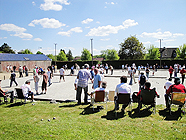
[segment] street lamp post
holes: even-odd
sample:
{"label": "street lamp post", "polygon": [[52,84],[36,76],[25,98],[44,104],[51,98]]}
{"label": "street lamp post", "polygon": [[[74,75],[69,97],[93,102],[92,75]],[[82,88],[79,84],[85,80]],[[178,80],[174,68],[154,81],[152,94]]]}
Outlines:
{"label": "street lamp post", "polygon": [[161,67],[161,60],[162,56],[161,47],[161,40],[162,40],[164,39],[159,39],[160,41],[160,69]]}
{"label": "street lamp post", "polygon": [[56,47],[57,43],[53,43],[55,44],[55,66],[56,64]]}
{"label": "street lamp post", "polygon": [[92,61],[92,67],[93,65],[93,41],[92,43],[93,39],[91,39],[91,49]]}

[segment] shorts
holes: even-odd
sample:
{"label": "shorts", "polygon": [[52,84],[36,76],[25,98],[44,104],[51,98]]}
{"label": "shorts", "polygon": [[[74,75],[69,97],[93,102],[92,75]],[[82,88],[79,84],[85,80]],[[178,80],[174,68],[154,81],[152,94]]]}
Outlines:
{"label": "shorts", "polygon": [[43,82],[42,85],[42,90],[46,90],[47,88],[47,83]]}
{"label": "shorts", "polygon": [[60,79],[63,77],[64,80],[64,75],[60,75]]}

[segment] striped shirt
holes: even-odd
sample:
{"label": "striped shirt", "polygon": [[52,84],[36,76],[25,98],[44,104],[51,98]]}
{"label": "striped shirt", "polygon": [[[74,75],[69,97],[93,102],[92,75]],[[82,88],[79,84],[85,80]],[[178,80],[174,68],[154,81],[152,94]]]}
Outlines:
{"label": "striped shirt", "polygon": [[83,87],[83,88],[88,86],[88,80],[89,78],[92,79],[90,72],[86,69],[81,70],[79,71],[77,76],[79,80],[78,79],[78,83],[77,86],[82,87]]}

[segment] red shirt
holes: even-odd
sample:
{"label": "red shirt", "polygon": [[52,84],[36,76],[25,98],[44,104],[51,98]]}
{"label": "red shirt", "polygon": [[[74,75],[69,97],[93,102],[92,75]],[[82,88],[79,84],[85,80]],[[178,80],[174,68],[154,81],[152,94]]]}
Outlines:
{"label": "red shirt", "polygon": [[166,94],[169,94],[173,92],[177,92],[186,93],[186,90],[184,85],[180,84],[176,85],[176,84],[172,85],[171,85],[166,92]]}
{"label": "red shirt", "polygon": [[171,66],[169,69],[169,73],[173,73],[173,68]]}
{"label": "red shirt", "polygon": [[181,69],[180,72],[180,74],[186,73],[186,70],[185,69]]}

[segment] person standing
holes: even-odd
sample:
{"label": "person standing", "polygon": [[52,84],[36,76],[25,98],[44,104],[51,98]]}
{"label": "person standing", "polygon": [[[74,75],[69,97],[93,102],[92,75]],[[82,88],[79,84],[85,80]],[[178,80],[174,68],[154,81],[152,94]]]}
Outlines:
{"label": "person standing", "polygon": [[19,78],[22,77],[23,77],[23,69],[21,65],[20,64],[19,71]]}
{"label": "person standing", "polygon": [[108,74],[108,64],[105,65],[106,74]]}
{"label": "person standing", "polygon": [[98,73],[98,69],[96,67],[94,70],[95,76],[94,77],[93,84],[92,88],[95,89],[99,87],[100,87],[101,83],[101,77]]}
{"label": "person standing", "polygon": [[16,85],[17,87],[18,85],[15,79],[16,75],[13,71],[11,71],[10,82],[10,88],[12,86],[12,82],[14,82]]}
{"label": "person standing", "polygon": [[60,67],[59,73],[60,71],[60,81],[58,82],[61,82],[61,79],[62,77],[65,83],[64,74],[64,65],[61,69]]}
{"label": "person standing", "polygon": [[111,75],[113,75],[113,67],[114,66],[110,65]]}
{"label": "person standing", "polygon": [[39,79],[40,79],[38,74],[37,72],[34,76],[35,88],[37,96],[38,94],[38,87]]}
{"label": "person standing", "polygon": [[184,84],[184,80],[186,72],[186,71],[183,66],[182,69],[181,68],[180,73],[182,77],[182,84]]}
{"label": "person standing", "polygon": [[172,75],[174,70],[171,65],[169,69],[170,78],[172,78]]}
{"label": "person standing", "polygon": [[49,87],[52,83],[51,82],[52,77],[52,73],[50,69],[51,68],[48,68],[48,72],[47,73],[48,77],[48,81],[49,85],[48,85]]}
{"label": "person standing", "polygon": [[25,64],[25,75],[28,76],[28,68]]}
{"label": "person standing", "polygon": [[88,104],[87,97],[88,99],[88,92],[87,94],[88,90],[88,79],[92,80],[92,78],[90,72],[88,71],[89,67],[89,66],[90,65],[86,64],[84,65],[84,69],[80,70],[78,73],[77,77],[78,81],[77,88],[77,95],[78,105],[81,104],[81,97],[82,89],[84,89],[84,95],[85,93],[84,99],[84,103],[87,104]]}
{"label": "person standing", "polygon": [[13,71],[15,72],[16,68],[15,64],[13,67]]}
{"label": "person standing", "polygon": [[165,83],[164,88],[166,91],[167,91],[169,87],[173,84],[172,82],[172,78],[169,78],[167,82]]}
{"label": "person standing", "polygon": [[148,67],[147,66],[146,71],[145,69],[147,79],[149,79],[149,75],[150,71]]}
{"label": "person standing", "polygon": [[[42,86],[42,90],[41,94],[46,94],[47,90],[48,76],[45,72],[44,70],[43,72],[43,77]],[[44,93],[44,91],[45,91],[45,92]]]}
{"label": "person standing", "polygon": [[178,69],[178,64],[174,64],[174,77],[177,77]]}
{"label": "person standing", "polygon": [[144,89],[144,85],[146,81],[147,78],[146,77],[142,71],[141,74],[138,79],[139,83],[139,90]]}

